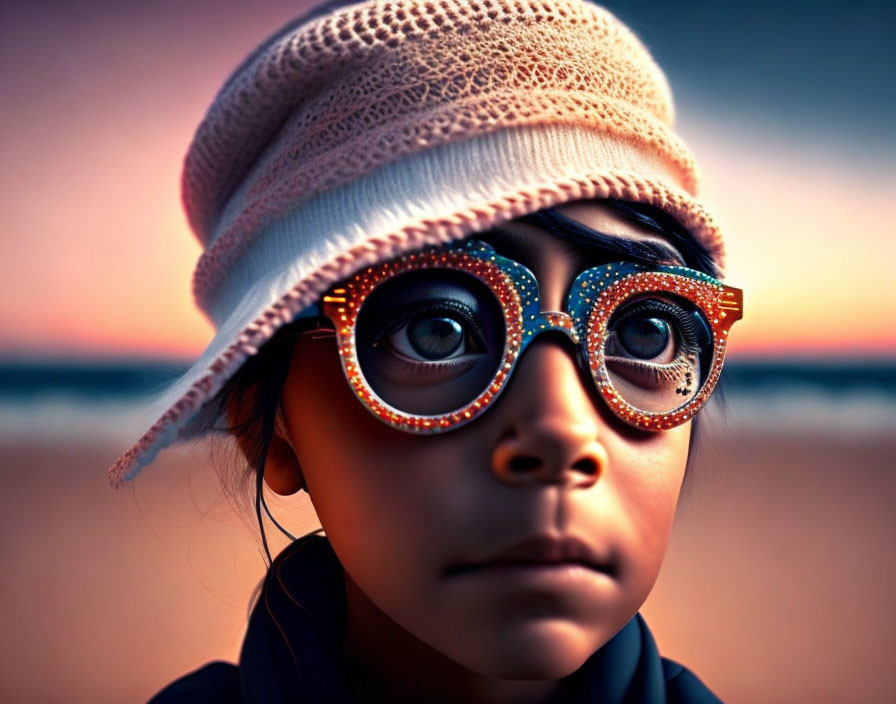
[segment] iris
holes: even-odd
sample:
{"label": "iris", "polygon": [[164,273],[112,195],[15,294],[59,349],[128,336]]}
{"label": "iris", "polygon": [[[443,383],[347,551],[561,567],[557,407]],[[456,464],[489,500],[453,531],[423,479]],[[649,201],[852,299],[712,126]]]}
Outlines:
{"label": "iris", "polygon": [[659,356],[667,347],[671,334],[669,324],[664,320],[654,317],[639,317],[627,321],[618,329],[617,333],[619,341],[626,350],[636,358],[648,360]]}
{"label": "iris", "polygon": [[408,340],[415,351],[425,359],[434,360],[443,359],[458,350],[464,339],[464,329],[458,321],[447,317],[421,317],[410,322],[407,329]]}

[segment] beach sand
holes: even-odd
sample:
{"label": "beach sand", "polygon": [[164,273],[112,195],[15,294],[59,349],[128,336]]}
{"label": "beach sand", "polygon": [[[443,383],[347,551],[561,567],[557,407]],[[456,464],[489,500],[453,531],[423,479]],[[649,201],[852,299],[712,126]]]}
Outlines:
{"label": "beach sand", "polygon": [[[643,610],[664,655],[686,664],[727,702],[890,702],[896,681],[891,655],[896,651],[896,613],[891,600],[896,582],[892,548],[896,498],[896,438],[881,432],[861,435],[802,432],[761,433],[741,430],[707,437],[681,504],[671,547],[657,586]],[[221,498],[203,448],[167,451],[136,483],[117,493],[105,484],[105,468],[121,447],[94,442],[4,439],[0,443],[4,578],[0,584],[4,613],[0,700],[30,702],[142,702],[173,679],[210,660],[238,658],[250,593],[264,569],[257,542]],[[276,507],[295,530],[312,530],[316,524],[306,499]]]}

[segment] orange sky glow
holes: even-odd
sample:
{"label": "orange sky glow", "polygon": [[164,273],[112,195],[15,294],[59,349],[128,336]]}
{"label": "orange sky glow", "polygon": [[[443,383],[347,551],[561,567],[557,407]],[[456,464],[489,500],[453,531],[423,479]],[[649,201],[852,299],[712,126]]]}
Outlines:
{"label": "orange sky glow", "polygon": [[[172,35],[161,18],[126,39],[100,26],[90,35],[68,34],[69,52],[79,60],[70,64],[63,50],[42,54],[33,46],[35,59],[17,74],[7,64],[0,75],[7,99],[0,144],[4,258],[0,262],[0,324],[4,329],[0,355],[164,356],[195,357],[212,337],[212,328],[193,305],[188,282],[200,249],[185,221],[179,198],[180,164],[193,131],[221,80],[249,47],[283,18],[258,16],[251,27],[227,25],[205,53],[187,46],[198,36],[185,29]],[[896,179],[896,168],[875,168],[854,159],[833,159],[787,133],[734,123],[720,112],[678,125],[702,168],[703,198],[727,229],[728,282],[745,290],[745,318],[732,332],[732,355],[891,355],[896,346],[896,297],[880,264],[896,258],[892,222],[886,217]],[[58,41],[61,30],[39,24],[29,28],[38,43]],[[165,36],[165,52],[147,52]],[[192,53],[198,59],[185,65],[176,57]]]}

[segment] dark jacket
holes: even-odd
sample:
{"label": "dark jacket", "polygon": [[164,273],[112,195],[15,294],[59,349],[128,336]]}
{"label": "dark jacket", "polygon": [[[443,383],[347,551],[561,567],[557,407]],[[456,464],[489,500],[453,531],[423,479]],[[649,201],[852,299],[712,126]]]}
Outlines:
{"label": "dark jacket", "polygon": [[[310,536],[292,544],[275,560],[251,615],[238,666],[220,661],[209,663],[171,683],[149,702],[153,704],[207,703],[222,704],[252,703],[257,704],[305,703],[312,704],[351,704],[355,702],[341,667],[340,649],[345,617],[343,571],[326,537]],[[640,614],[636,614],[613,638],[564,681],[565,700],[571,703],[632,704],[712,704],[721,702],[691,672],[679,664],[659,656],[653,637]],[[284,590],[282,584],[290,584],[290,594]]]}

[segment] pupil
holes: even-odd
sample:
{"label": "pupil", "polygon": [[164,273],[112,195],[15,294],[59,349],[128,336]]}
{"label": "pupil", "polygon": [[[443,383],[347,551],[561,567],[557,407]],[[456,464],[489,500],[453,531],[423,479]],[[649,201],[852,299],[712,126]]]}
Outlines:
{"label": "pupil", "polygon": [[651,359],[659,355],[667,347],[670,333],[668,323],[662,319],[654,318],[640,318],[625,323],[618,332],[619,339],[624,348],[636,358],[645,359]]}
{"label": "pupil", "polygon": [[428,317],[416,319],[408,325],[408,338],[413,348],[424,358],[434,360],[444,358],[456,351],[463,341],[463,330],[460,324],[453,319],[444,317],[439,318]]}

